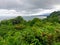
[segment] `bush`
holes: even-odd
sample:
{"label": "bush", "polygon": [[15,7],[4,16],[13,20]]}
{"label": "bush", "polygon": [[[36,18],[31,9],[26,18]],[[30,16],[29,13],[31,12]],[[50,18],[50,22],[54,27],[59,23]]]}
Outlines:
{"label": "bush", "polygon": [[25,28],[25,25],[21,24],[19,25],[15,25],[14,29],[15,28],[17,30],[21,30]]}

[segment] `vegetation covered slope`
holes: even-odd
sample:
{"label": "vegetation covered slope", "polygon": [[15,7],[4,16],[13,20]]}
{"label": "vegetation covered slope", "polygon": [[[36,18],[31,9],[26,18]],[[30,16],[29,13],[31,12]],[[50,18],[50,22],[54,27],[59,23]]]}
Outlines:
{"label": "vegetation covered slope", "polygon": [[51,16],[49,16],[45,19],[42,20],[38,18],[34,18],[34,19],[27,22],[28,21],[24,20],[21,16],[19,16],[13,19],[7,20],[2,20],[0,23],[0,45],[60,45],[60,17],[59,19],[60,15],[60,12],[58,11],[59,12],[54,12],[49,15]]}

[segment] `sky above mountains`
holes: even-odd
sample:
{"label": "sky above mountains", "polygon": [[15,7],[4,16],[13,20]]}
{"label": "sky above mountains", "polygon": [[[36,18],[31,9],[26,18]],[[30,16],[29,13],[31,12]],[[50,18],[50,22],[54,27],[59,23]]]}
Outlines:
{"label": "sky above mountains", "polygon": [[27,16],[36,15],[40,15],[50,13],[54,11],[60,11],[60,0],[0,0],[0,16],[19,16],[17,15],[23,16]]}

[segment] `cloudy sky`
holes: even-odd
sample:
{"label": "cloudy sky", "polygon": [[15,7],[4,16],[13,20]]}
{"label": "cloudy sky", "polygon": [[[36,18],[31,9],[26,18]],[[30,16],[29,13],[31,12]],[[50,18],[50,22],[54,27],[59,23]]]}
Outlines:
{"label": "cloudy sky", "polygon": [[50,13],[54,11],[59,11],[60,9],[60,0],[0,0],[0,16],[18,16],[16,15],[25,16],[36,15],[40,15]]}

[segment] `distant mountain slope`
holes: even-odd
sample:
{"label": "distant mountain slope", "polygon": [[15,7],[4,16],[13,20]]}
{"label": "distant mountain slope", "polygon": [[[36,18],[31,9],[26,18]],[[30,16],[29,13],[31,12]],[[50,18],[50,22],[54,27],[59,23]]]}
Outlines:
{"label": "distant mountain slope", "polygon": [[52,13],[48,16],[47,15],[47,20],[53,22],[59,22],[60,24],[60,11],[56,11]]}

